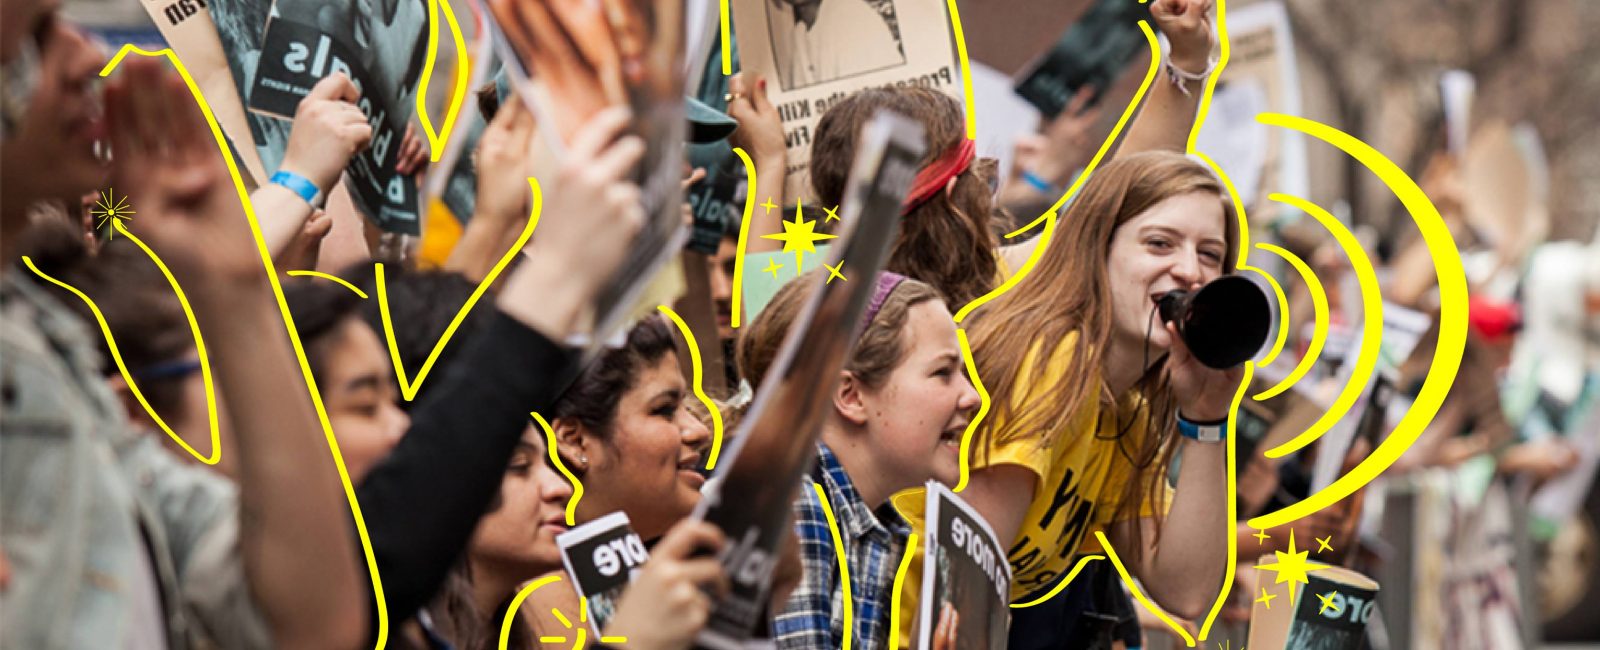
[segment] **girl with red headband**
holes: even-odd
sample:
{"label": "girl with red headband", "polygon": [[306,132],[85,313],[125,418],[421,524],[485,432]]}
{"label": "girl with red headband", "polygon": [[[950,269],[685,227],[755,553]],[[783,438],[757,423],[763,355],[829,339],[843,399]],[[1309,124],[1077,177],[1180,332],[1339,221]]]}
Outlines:
{"label": "girl with red headband", "polygon": [[[828,109],[818,125],[810,162],[811,184],[821,205],[841,205],[860,128],[882,109],[914,118],[924,128],[927,148],[918,177],[903,206],[900,233],[886,268],[936,287],[954,310],[989,292],[1031,252],[1031,242],[1009,247],[1003,256],[992,216],[998,183],[997,161],[976,156],[975,142],[967,136],[963,109],[958,101],[939,91],[914,86],[864,89]],[[1198,84],[1211,72],[1213,37],[1208,15],[1212,0],[1155,0],[1150,7],[1154,23],[1172,44],[1165,66],[1167,83],[1154,83],[1139,116],[1128,129],[1119,150],[1121,154],[1158,149],[1183,151],[1193,126],[1199,97]]]}

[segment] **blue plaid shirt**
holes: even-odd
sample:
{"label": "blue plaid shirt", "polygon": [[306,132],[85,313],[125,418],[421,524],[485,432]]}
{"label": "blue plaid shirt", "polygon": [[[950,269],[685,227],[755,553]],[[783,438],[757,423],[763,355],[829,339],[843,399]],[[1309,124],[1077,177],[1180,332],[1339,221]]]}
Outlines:
{"label": "blue plaid shirt", "polygon": [[880,650],[887,645],[893,579],[905,549],[910,527],[887,503],[876,509],[861,499],[847,473],[827,446],[819,444],[818,470],[807,476],[793,505],[796,531],[805,575],[790,596],[784,609],[773,621],[773,632],[778,648],[834,650],[843,646],[843,596],[837,563],[837,556],[827,516],[813,486],[820,479],[840,531],[848,564],[853,608],[853,648],[860,650]]}

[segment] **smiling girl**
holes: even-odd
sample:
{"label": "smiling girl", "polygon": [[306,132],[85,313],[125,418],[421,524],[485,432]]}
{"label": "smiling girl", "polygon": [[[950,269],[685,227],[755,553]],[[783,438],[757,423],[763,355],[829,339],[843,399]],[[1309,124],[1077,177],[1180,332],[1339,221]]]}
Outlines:
{"label": "smiling girl", "polygon": [[[959,441],[978,404],[978,395],[965,374],[956,330],[948,309],[931,286],[888,272],[881,274],[863,320],[867,323],[832,390],[833,400],[818,445],[818,461],[794,500],[795,530],[801,541],[805,577],[772,624],[779,648],[837,648],[849,634],[858,649],[884,648],[888,635],[893,575],[906,546],[910,526],[888,504],[893,493],[924,484],[929,478],[953,485],[959,477]],[[744,375],[758,382],[766,373],[794,320],[822,278],[813,272],[785,285],[741,337],[737,354]],[[844,629],[841,602],[844,597],[828,517],[815,492],[821,485],[844,541],[854,616],[853,629]]]}
{"label": "smiling girl", "polygon": [[[1156,299],[1171,289],[1192,289],[1233,270],[1238,241],[1236,216],[1218,180],[1205,167],[1179,154],[1143,153],[1123,158],[1094,172],[1035,269],[1011,291],[982,308],[969,328],[979,374],[992,393],[992,411],[976,431],[971,478],[962,496],[984,515],[1009,549],[1014,573],[1013,602],[1031,601],[1048,593],[1073,566],[1079,553],[1098,548],[1094,532],[1105,531],[1115,552],[1161,606],[1185,618],[1202,617],[1219,591],[1227,559],[1225,448],[1213,427],[1223,427],[1243,370],[1216,371],[1200,364],[1156,312]],[[1041,621],[1043,608],[1018,610],[1011,636],[1067,630],[1080,612],[1060,610]],[[1166,468],[1180,451],[1183,462],[1171,497]]]}

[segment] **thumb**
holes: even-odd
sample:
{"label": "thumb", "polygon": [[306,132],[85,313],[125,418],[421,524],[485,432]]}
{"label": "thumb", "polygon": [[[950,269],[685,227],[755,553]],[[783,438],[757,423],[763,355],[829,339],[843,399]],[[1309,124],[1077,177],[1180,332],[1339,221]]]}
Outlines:
{"label": "thumb", "polygon": [[1169,334],[1169,362],[1172,367],[1181,367],[1189,362],[1193,356],[1179,332],[1175,323],[1168,322],[1163,325]]}
{"label": "thumb", "polygon": [[307,222],[302,231],[302,236],[310,240],[316,241],[321,239],[329,233],[333,224],[332,218],[324,211],[318,210]]}
{"label": "thumb", "polygon": [[338,72],[327,76],[317,83],[303,101],[315,99],[355,102],[359,99],[359,91],[351,80],[344,73]]}

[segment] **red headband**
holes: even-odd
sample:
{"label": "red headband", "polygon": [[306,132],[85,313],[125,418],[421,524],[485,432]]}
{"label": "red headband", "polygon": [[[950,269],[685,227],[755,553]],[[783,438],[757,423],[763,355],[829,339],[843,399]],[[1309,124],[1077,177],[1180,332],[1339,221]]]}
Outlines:
{"label": "red headband", "polygon": [[975,158],[976,148],[975,140],[963,139],[959,144],[918,172],[908,195],[902,204],[901,215],[907,214],[936,195],[950,180],[966,170]]}

